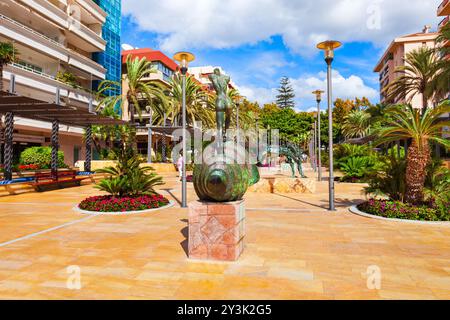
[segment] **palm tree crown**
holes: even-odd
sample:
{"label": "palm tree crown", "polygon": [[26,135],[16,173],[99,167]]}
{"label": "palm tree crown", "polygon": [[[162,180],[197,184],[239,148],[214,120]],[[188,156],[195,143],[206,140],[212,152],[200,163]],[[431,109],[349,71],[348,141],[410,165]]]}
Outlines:
{"label": "palm tree crown", "polygon": [[135,121],[135,112],[141,119],[142,113],[142,107],[154,107],[153,102],[157,101],[162,104],[166,104],[166,98],[161,85],[154,83],[150,83],[145,79],[157,71],[152,66],[151,61],[146,60],[146,58],[139,59],[139,58],[132,59],[132,55],[128,55],[126,62],[125,73],[123,77],[124,88],[121,83],[114,81],[106,80],[101,83],[98,91],[100,95],[104,95],[109,92],[119,92],[123,89],[122,94],[118,94],[106,96],[102,98],[99,108],[103,108],[109,106],[118,107],[119,105],[123,113],[124,105],[124,101],[128,102],[130,119],[133,124]]}
{"label": "palm tree crown", "polygon": [[427,108],[429,99],[434,98],[435,88],[435,80],[442,71],[436,54],[434,50],[424,47],[408,53],[405,60],[405,65],[397,68],[396,71],[401,75],[386,88],[387,96],[387,100],[394,103],[403,99],[406,103],[410,103],[415,95],[420,94],[422,97],[422,108],[424,113]]}

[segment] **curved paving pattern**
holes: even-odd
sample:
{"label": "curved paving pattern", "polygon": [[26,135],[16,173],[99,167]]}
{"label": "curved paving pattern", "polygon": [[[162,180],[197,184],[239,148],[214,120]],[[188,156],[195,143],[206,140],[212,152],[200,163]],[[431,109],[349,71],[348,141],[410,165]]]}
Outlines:
{"label": "curved paving pattern", "polygon": [[[338,212],[330,213],[326,211],[326,182],[319,184],[316,195],[272,195],[247,194],[246,249],[237,263],[208,263],[187,260],[187,211],[176,206],[166,210],[147,214],[128,216],[97,216],[81,221],[84,216],[71,210],[74,204],[97,191],[90,186],[61,190],[40,194],[29,194],[0,198],[0,244],[23,237],[17,241],[0,247],[0,298],[83,299],[311,299],[450,299],[450,228],[441,226],[422,226],[391,223],[364,218],[348,213],[346,208],[352,203],[363,199],[360,186],[337,185]],[[66,287],[69,266],[80,266],[82,290],[71,290]],[[367,285],[368,279],[367,271],[369,266],[378,266],[381,272],[381,290],[370,290]],[[173,195],[175,200],[179,200],[179,186],[176,177],[168,176],[162,192]],[[189,189],[190,199],[194,199],[194,191]]]}

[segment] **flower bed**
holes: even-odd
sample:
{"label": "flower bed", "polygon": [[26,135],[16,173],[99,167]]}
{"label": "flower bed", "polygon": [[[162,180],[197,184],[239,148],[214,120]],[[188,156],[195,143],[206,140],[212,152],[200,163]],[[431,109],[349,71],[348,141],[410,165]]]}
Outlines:
{"label": "flower bed", "polygon": [[170,201],[161,195],[144,195],[132,197],[127,196],[125,197],[120,197],[108,195],[109,196],[97,196],[88,198],[82,201],[79,205],[79,209],[87,211],[98,212],[122,212],[141,211],[160,208],[168,205]]}
{"label": "flower bed", "polygon": [[424,221],[450,221],[450,204],[447,204],[445,208],[440,208],[432,203],[428,204],[416,205],[415,206],[398,201],[372,199],[357,206],[357,208],[365,213],[387,218]]}

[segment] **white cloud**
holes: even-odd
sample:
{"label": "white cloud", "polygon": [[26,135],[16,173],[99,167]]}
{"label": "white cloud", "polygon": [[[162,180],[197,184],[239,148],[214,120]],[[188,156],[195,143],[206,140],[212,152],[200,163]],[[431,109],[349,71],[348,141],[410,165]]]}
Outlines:
{"label": "white cloud", "polygon": [[[349,98],[362,97],[364,96],[370,99],[374,99],[378,98],[378,92],[364,83],[363,79],[356,75],[352,75],[347,78],[343,76],[335,69],[332,76],[333,92],[333,98],[340,98],[345,99]],[[291,80],[295,92],[298,99],[311,99],[313,91],[320,89],[326,92],[327,81],[325,72],[321,72],[313,76],[306,76]],[[324,96],[326,99],[326,94]]]}
{"label": "white cloud", "polygon": [[[332,77],[333,85],[333,101],[337,98],[347,99],[353,99],[356,97],[367,97],[369,100],[376,101],[379,95],[377,91],[364,83],[363,79],[355,75],[351,75],[347,79],[335,70]],[[303,75],[295,79],[291,79],[291,83],[296,95],[296,99],[297,109],[306,110],[315,109],[311,105],[314,100],[313,91],[320,89],[326,92],[326,87],[327,82],[326,77],[326,73],[322,72],[315,75]],[[277,92],[277,88],[264,88],[251,86],[239,87],[242,94],[252,101],[257,101],[261,104],[273,102],[276,98]],[[323,101],[326,101],[327,97],[326,93],[323,95]],[[325,109],[325,102],[321,105]]]}
{"label": "white cloud", "polygon": [[294,52],[309,55],[315,52],[314,46],[319,41],[329,38],[335,38],[345,42],[354,41],[370,41],[377,45],[384,46],[395,37],[406,33],[420,31],[422,25],[437,23],[436,10],[441,0],[281,0],[229,0],[225,2],[218,0],[198,0],[194,1],[176,0],[127,0],[122,3],[124,14],[131,15],[141,29],[158,33],[161,49],[170,52],[188,48],[227,48],[269,40],[271,36],[281,35],[286,45]]}
{"label": "white cloud", "polygon": [[273,102],[275,99],[276,93],[276,89],[258,87],[250,86],[240,86],[239,89],[240,93],[244,96],[250,101],[255,101],[259,103],[260,105]]}

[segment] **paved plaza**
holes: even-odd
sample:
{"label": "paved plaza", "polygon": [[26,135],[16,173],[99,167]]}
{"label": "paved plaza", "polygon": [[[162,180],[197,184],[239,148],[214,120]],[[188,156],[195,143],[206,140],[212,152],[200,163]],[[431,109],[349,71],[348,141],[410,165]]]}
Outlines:
{"label": "paved plaza", "polygon": [[[0,198],[0,299],[262,299],[450,299],[450,227],[379,221],[353,215],[347,210],[350,205],[364,199],[361,185],[336,184],[338,212],[327,212],[327,182],[320,183],[316,193],[307,195],[247,193],[246,198],[247,215],[245,251],[237,263],[210,263],[189,260],[186,255],[188,211],[179,207],[180,185],[175,175],[165,175],[166,184],[159,191],[177,203],[172,208],[151,213],[126,216],[87,216],[73,211],[74,206],[85,197],[99,193],[92,185],[43,193],[32,193]],[[75,290],[66,288],[72,265],[81,271],[81,290]],[[381,290],[370,289],[370,271],[379,268]],[[189,185],[189,199],[196,199],[193,188]]]}

